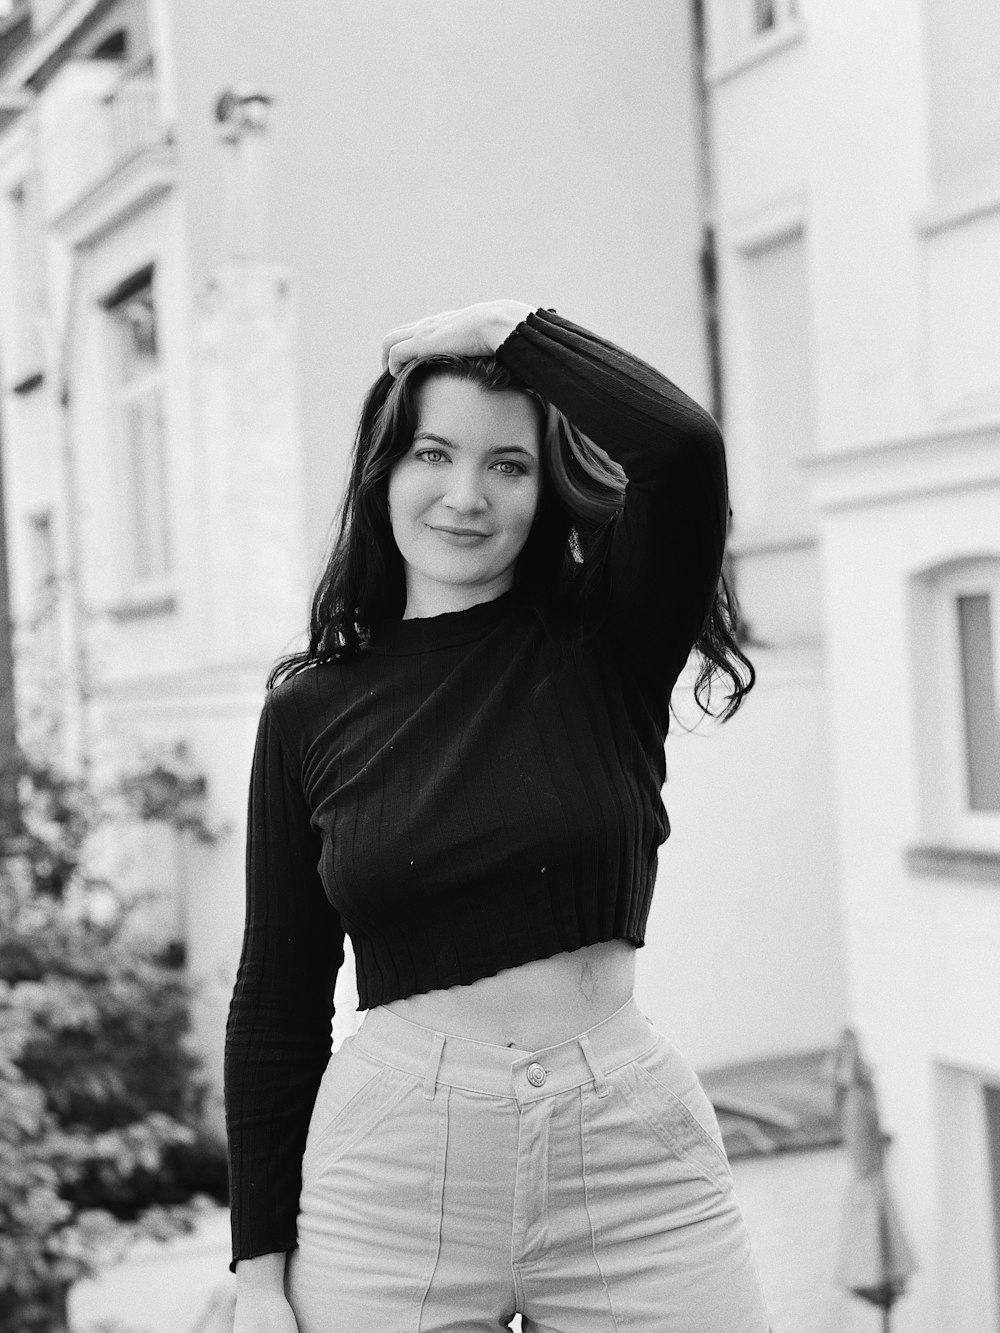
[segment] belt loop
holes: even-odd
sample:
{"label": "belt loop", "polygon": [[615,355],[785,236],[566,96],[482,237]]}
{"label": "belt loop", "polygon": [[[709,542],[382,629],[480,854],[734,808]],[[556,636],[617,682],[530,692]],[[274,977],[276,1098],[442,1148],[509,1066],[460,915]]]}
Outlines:
{"label": "belt loop", "polygon": [[579,1043],[589,1067],[594,1077],[595,1087],[598,1097],[603,1098],[611,1091],[604,1074],[598,1064],[589,1039],[585,1034],[581,1034],[578,1038]]}
{"label": "belt loop", "polygon": [[424,1097],[429,1100],[434,1098],[436,1089],[436,1082],[446,1037],[440,1033],[433,1033],[432,1048],[428,1063],[426,1076],[424,1082]]}

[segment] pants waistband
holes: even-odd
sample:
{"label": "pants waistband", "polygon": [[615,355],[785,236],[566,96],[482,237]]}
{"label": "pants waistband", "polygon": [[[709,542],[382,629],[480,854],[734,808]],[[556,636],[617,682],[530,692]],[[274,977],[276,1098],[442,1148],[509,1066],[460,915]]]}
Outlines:
{"label": "pants waistband", "polygon": [[432,1097],[438,1084],[484,1094],[516,1099],[520,1103],[534,1101],[593,1081],[599,1097],[608,1092],[605,1076],[647,1052],[660,1038],[632,997],[605,1020],[561,1043],[533,1051],[494,1045],[424,1027],[381,1007],[368,1011],[359,1030],[347,1040],[357,1052],[424,1079],[425,1096]]}

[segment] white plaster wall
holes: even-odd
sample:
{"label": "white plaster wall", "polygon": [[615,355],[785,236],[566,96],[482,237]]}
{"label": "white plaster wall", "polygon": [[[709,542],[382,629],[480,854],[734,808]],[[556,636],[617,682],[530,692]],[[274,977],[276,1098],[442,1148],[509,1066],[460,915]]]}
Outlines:
{"label": "white plaster wall", "polygon": [[1000,410],[1000,282],[1000,188],[994,210],[925,233],[922,238],[922,290],[926,311],[925,335],[929,396],[934,413],[943,416]]}
{"label": "white plaster wall", "polygon": [[918,427],[927,416],[925,373],[918,344],[921,313],[917,280],[918,248],[914,220],[927,203],[927,159],[921,12],[919,0],[852,0],[842,5],[809,4],[805,7],[810,47],[816,53],[809,72],[813,130],[809,190],[813,238],[819,449],[834,449]]}
{"label": "white plaster wall", "polygon": [[[897,1137],[894,1152],[903,1209],[924,1267],[916,1282],[923,1296],[901,1329],[928,1330],[940,1327],[949,1280],[938,1236],[947,1196],[941,1193],[939,1141],[950,1129],[933,1100],[933,1062],[937,1060],[987,1070],[1000,1068],[1000,992],[996,980],[1000,941],[1000,903],[993,887],[913,878],[904,867],[905,847],[923,840],[917,772],[917,728],[935,726],[939,719],[918,708],[912,684],[921,662],[911,662],[913,628],[909,611],[909,580],[913,573],[941,561],[997,549],[1000,530],[1000,489],[983,487],[973,492],[934,493],[900,503],[842,510],[825,515],[824,540],[833,735],[838,773],[838,821],[841,832],[844,907],[852,1008],[878,1073],[886,1126]],[[948,1323],[958,1333],[979,1333],[977,1324]]]}
{"label": "white plaster wall", "polygon": [[826,698],[820,660],[815,650],[754,653],[760,680],[739,714],[723,726],[703,725],[688,734],[678,725],[668,738],[665,801],[673,831],[662,851],[647,945],[638,958],[638,996],[650,1017],[674,1039],[697,1066],[834,1044],[845,1010],[836,886],[837,851],[831,805]]}
{"label": "white plaster wall", "polygon": [[211,121],[213,101],[226,83],[248,80],[276,97],[272,120],[271,257],[291,266],[300,279],[300,356],[308,545],[317,559],[337,501],[362,395],[379,369],[379,342],[386,329],[424,314],[500,294],[548,305],[647,356],[697,397],[707,386],[695,259],[699,243],[688,6],[637,0],[611,7],[594,0],[515,1],[499,7],[486,0],[374,0],[361,6],[306,0],[288,11],[261,0],[216,6],[217,23],[205,24],[200,3],[179,0],[174,11],[175,55],[180,94],[178,131],[196,284],[220,261],[224,235],[220,223],[224,158]]}

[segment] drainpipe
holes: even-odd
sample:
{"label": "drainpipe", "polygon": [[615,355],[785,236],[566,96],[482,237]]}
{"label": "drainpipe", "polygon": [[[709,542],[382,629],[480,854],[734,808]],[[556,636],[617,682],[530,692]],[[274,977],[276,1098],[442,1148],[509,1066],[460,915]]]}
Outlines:
{"label": "drainpipe", "polygon": [[4,501],[2,421],[0,423],[0,802],[5,810],[13,807],[13,766],[16,738],[13,648],[13,635],[10,611],[9,578],[6,531],[6,510]]}
{"label": "drainpipe", "polygon": [[724,399],[719,314],[717,263],[714,219],[715,209],[709,91],[706,75],[707,55],[706,25],[704,0],[692,0],[692,23],[700,202],[701,208],[701,244],[699,256],[702,307],[707,346],[711,395],[710,410],[720,426],[724,425]]}
{"label": "drainpipe", "polygon": [[[710,384],[710,410],[721,428],[725,430],[725,403],[715,220],[716,210],[713,165],[713,149],[709,86],[707,78],[708,48],[706,26],[705,0],[693,0],[691,6],[701,221],[701,242],[699,258],[701,296]],[[728,589],[728,599],[734,635],[740,646],[755,644],[752,628],[741,613],[738,596],[738,567],[728,543],[721,571]],[[729,531],[733,529],[733,516],[730,508]]]}
{"label": "drainpipe", "polygon": [[84,775],[89,770],[92,758],[91,739],[91,708],[93,685],[86,631],[86,615],[83,592],[83,546],[80,528],[79,492],[72,424],[72,359],[78,322],[83,256],[79,250],[73,249],[64,320],[58,348],[58,394],[60,449],[62,460],[66,563],[64,584],[68,595],[70,657],[78,707],[77,730],[77,759]]}

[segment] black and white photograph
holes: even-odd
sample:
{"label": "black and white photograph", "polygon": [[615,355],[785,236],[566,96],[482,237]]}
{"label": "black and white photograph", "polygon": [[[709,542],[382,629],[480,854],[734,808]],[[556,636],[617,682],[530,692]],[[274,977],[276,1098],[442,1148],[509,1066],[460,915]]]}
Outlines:
{"label": "black and white photograph", "polygon": [[0,0],[0,1333],[1000,1333],[1000,6],[981,0]]}

